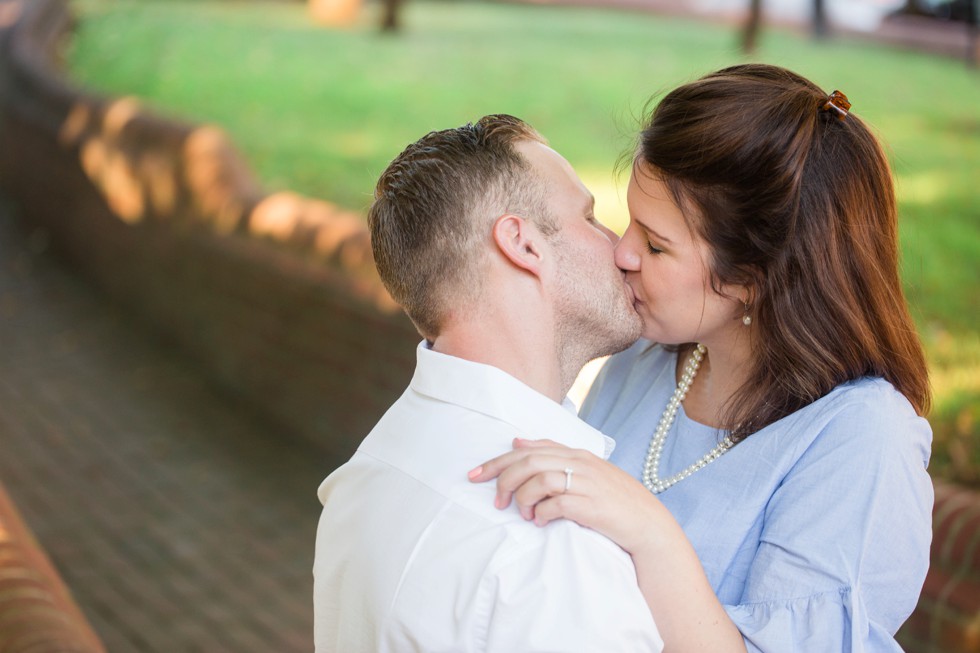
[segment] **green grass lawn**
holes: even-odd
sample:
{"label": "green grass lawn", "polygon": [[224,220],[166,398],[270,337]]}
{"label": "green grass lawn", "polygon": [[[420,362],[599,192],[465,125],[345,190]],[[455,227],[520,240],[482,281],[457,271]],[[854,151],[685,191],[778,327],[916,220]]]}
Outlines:
{"label": "green grass lawn", "polygon": [[[75,0],[81,23],[68,55],[71,74],[79,82],[107,93],[137,96],[163,112],[192,120],[218,123],[229,132],[268,188],[291,189],[360,210],[367,206],[375,179],[393,155],[426,131],[458,125],[488,113],[509,112],[532,122],[572,163],[597,197],[600,216],[619,230],[626,224],[622,181],[612,174],[616,159],[627,150],[648,97],[718,68],[746,60],[737,49],[737,36],[731,28],[640,14],[603,10],[412,0],[405,9],[405,31],[396,37],[375,32],[373,6],[367,6],[363,24],[347,30],[322,29],[310,23],[303,3],[151,0]],[[853,111],[874,126],[888,145],[899,188],[904,282],[930,358],[936,401],[931,420],[937,434],[932,473],[980,485],[980,338],[976,324],[980,311],[980,74],[957,61],[852,42],[815,43],[799,35],[769,31],[754,59],[791,67],[831,90],[841,88],[854,104]]]}

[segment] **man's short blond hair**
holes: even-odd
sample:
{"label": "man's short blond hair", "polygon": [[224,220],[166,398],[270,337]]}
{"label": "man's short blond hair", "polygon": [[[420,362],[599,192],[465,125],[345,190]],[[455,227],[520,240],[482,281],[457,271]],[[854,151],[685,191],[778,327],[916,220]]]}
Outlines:
{"label": "man's short blond hair", "polygon": [[391,295],[404,309],[422,335],[431,341],[438,335],[450,308],[477,300],[482,286],[492,226],[497,217],[511,212],[532,221],[548,236],[558,231],[540,183],[527,160],[514,149],[515,143],[524,140],[546,142],[530,125],[513,116],[497,114],[454,129],[431,132],[408,147],[391,162],[378,181],[368,219],[375,262],[381,278]]}

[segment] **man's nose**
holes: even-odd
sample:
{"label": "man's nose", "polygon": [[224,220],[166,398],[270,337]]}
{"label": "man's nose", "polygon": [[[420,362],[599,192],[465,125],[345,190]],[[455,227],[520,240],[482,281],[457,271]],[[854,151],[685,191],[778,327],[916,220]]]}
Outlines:
{"label": "man's nose", "polygon": [[618,234],[609,228],[603,223],[597,221],[597,225],[600,230],[614,246],[619,242],[620,238]]}

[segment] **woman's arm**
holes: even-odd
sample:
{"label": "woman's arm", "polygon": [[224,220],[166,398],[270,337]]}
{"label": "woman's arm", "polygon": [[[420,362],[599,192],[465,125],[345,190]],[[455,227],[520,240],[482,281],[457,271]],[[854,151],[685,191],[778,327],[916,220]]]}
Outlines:
{"label": "woman's arm", "polygon": [[[667,509],[637,481],[613,465],[585,451],[570,449],[547,440],[531,441],[517,439],[515,449],[469,472],[471,482],[484,482],[497,478],[496,506],[503,510],[514,500],[523,516],[541,526],[557,519],[569,519],[604,534],[630,554],[636,568],[638,582],[665,643],[665,653],[746,651],[743,638],[714,594],[695,552],[679,525]],[[567,493],[565,469],[573,469]]]}

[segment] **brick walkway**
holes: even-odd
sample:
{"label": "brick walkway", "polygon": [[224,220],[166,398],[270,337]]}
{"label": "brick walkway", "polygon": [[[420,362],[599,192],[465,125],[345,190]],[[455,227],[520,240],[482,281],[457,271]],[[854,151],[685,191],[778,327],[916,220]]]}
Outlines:
{"label": "brick walkway", "polygon": [[0,205],[0,477],[110,652],[283,652],[312,650],[312,550],[319,507],[314,493],[320,480],[337,463],[309,445],[289,440],[250,414],[248,407],[215,393],[178,354],[158,342],[45,253],[41,235],[26,236],[15,228],[10,205]]}

